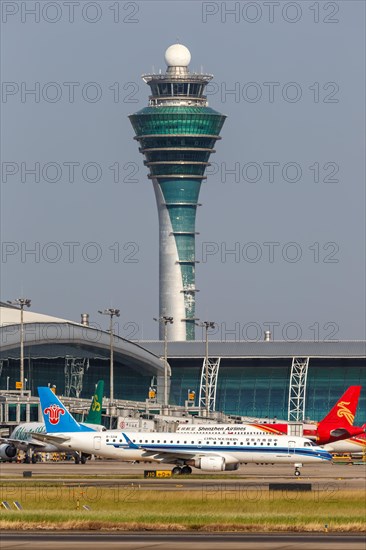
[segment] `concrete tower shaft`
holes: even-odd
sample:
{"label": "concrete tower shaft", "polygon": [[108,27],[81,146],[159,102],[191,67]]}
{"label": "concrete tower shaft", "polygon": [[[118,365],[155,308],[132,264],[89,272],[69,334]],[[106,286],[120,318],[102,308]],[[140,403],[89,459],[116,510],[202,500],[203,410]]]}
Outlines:
{"label": "concrete tower shaft", "polygon": [[[195,224],[200,188],[209,159],[224,122],[225,116],[208,107],[207,99],[204,94],[205,86],[213,77],[207,74],[190,73],[188,67],[190,60],[190,52],[184,45],[175,44],[166,49],[165,58],[168,67],[165,73],[143,75],[143,79],[151,88],[148,107],[142,109],[129,117],[136,134],[135,138],[140,144],[140,151],[145,157],[145,164],[149,169],[149,177],[153,183],[159,214],[159,297],[160,316],[166,315],[174,317],[174,323],[168,327],[168,336],[170,340],[195,340],[195,295],[197,291],[195,284],[195,239],[196,231]],[[160,326],[160,338],[162,338],[164,327]]]}

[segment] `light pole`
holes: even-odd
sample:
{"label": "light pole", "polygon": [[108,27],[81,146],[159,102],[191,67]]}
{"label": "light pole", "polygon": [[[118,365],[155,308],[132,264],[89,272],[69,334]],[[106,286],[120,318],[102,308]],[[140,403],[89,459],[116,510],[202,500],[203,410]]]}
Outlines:
{"label": "light pole", "polygon": [[196,323],[196,325],[205,328],[205,377],[206,381],[205,386],[205,397],[206,413],[208,417],[210,411],[209,392],[209,384],[208,361],[208,330],[215,328],[215,322],[209,321],[204,321],[200,323]]}
{"label": "light pole", "polygon": [[164,323],[164,403],[163,403],[166,408],[168,405],[168,363],[167,359],[168,353],[167,354],[168,348],[168,324],[173,324],[174,320],[172,316],[162,316],[158,318],[154,318],[155,321],[162,323]]}
{"label": "light pole", "polygon": [[7,376],[6,389],[9,390],[9,382],[10,376]]}
{"label": "light pole", "polygon": [[23,312],[25,305],[29,308],[31,304],[31,300],[26,298],[19,298],[13,301],[7,301],[11,305],[15,305],[20,307],[21,316],[20,319],[20,374],[21,392],[21,396],[25,395],[24,394],[23,386],[24,384],[24,327]]}
{"label": "light pole", "polygon": [[113,308],[109,308],[102,311],[99,310],[98,313],[105,315],[109,315],[110,317],[110,374],[110,402],[114,402],[114,375],[113,352],[113,316],[120,317],[120,310]]}

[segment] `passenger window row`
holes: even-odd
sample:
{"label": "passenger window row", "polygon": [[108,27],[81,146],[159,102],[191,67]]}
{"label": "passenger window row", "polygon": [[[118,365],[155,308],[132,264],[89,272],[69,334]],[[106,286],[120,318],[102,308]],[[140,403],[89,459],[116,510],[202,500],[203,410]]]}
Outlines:
{"label": "passenger window row", "polygon": [[[215,441],[211,442],[204,442],[204,443],[200,441],[196,444],[200,445],[205,444],[203,445],[215,445],[219,442]],[[144,440],[139,440],[139,444],[154,444],[156,440],[147,441],[149,440],[142,441]],[[251,443],[248,438],[246,441],[246,445],[257,445],[258,443],[252,439]],[[261,446],[266,445],[270,445],[270,441],[266,442],[267,441],[263,441],[259,443]],[[116,443],[117,441],[116,439],[112,439],[106,438],[106,442],[110,442]],[[242,445],[245,443],[241,442],[237,443],[238,442],[230,442],[234,445],[240,444],[238,445]],[[311,446],[311,444],[305,441],[304,446]],[[277,440],[272,444],[277,447]],[[223,441],[219,441],[220,445],[222,445],[225,443]],[[125,442],[121,439],[119,439],[119,443]],[[190,441],[193,446],[195,443],[194,441]],[[157,439],[156,443],[160,443],[161,441]],[[176,444],[180,444],[179,440],[175,442]],[[174,443],[171,439],[170,444],[174,444]],[[189,442],[185,441],[182,443],[186,444]],[[166,439],[162,443],[167,443]],[[133,443],[137,442],[134,438]]]}

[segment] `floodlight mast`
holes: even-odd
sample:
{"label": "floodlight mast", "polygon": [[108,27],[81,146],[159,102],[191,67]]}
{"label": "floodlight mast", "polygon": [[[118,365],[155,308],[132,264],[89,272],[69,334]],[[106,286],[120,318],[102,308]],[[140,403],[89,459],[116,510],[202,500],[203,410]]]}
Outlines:
{"label": "floodlight mast", "polygon": [[21,387],[20,389],[22,398],[24,395],[24,318],[23,311],[25,306],[29,308],[31,304],[31,299],[25,298],[19,298],[12,301],[7,301],[10,305],[19,306],[21,314],[20,317],[20,381]]}
{"label": "floodlight mast", "polygon": [[105,315],[110,315],[110,326],[109,330],[110,334],[110,402],[112,403],[114,400],[114,360],[113,337],[113,316],[120,317],[120,310],[113,308],[109,308],[104,310],[98,310],[98,313]]}

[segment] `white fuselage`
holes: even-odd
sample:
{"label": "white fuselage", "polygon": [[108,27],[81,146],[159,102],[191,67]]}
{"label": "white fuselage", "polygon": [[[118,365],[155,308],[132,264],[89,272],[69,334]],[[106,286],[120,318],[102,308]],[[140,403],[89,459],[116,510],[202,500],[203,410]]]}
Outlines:
{"label": "white fuselage", "polygon": [[61,448],[69,450],[73,449],[107,458],[111,458],[123,461],[148,461],[172,463],[192,461],[200,457],[223,457],[226,464],[245,463],[251,462],[260,463],[308,463],[330,461],[330,454],[305,439],[296,437],[262,435],[260,432],[252,436],[232,435],[193,434],[169,433],[140,433],[128,433],[128,439],[122,432],[112,431],[107,431],[94,434],[89,432],[51,434],[54,436],[59,436],[67,438],[64,443],[57,443]]}
{"label": "white fuselage", "polygon": [[329,452],[334,453],[344,453],[357,454],[366,453],[366,437],[356,437],[348,439],[337,441],[324,445],[323,448]]}
{"label": "white fuselage", "polygon": [[[44,422],[31,422],[29,423],[22,423],[14,429],[9,438],[9,444],[13,444],[19,450],[27,451],[29,447],[33,448],[35,452],[43,452],[47,453],[60,452],[60,447],[51,443],[41,442],[33,437],[33,433],[46,434],[46,428]],[[83,425],[90,427],[96,431],[101,431],[106,428],[102,426],[83,423]]]}
{"label": "white fuselage", "polygon": [[61,450],[54,445],[49,443],[43,443],[38,440],[34,439],[32,434],[35,433],[45,434],[46,432],[45,424],[41,422],[32,422],[30,423],[25,423],[21,424],[15,428],[11,434],[9,439],[16,441],[17,442],[13,444],[19,449],[25,451],[32,445],[37,451],[42,452],[58,452]]}

